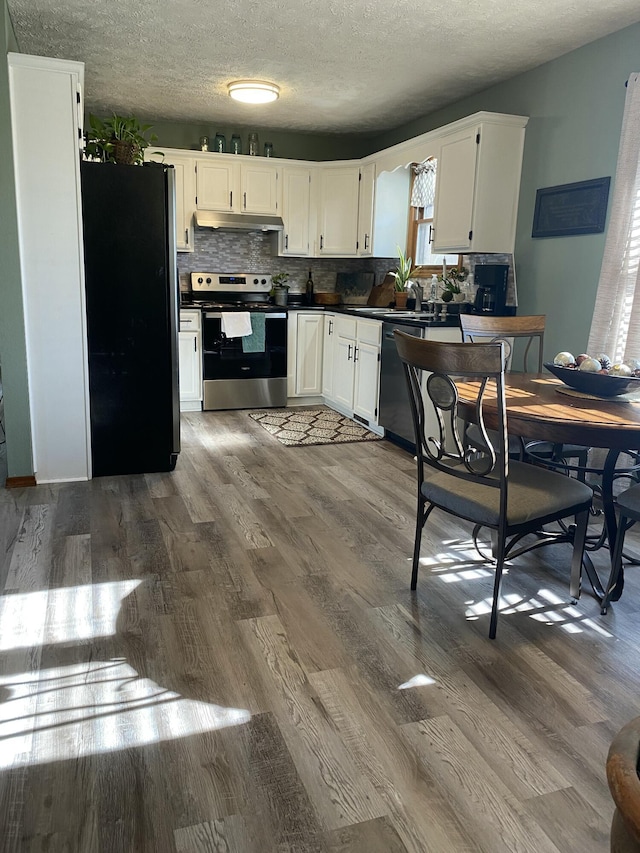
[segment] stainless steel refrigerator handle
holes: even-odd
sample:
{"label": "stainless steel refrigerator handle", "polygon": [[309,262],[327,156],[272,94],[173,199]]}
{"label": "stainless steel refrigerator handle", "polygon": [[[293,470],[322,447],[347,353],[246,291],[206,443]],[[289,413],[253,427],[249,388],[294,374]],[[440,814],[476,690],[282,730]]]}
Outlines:
{"label": "stainless steel refrigerator handle", "polygon": [[173,453],[178,454],[181,448],[180,437],[179,365],[180,294],[177,267],[176,196],[175,170],[173,166],[165,167],[167,218],[167,229],[168,265],[167,274],[169,286],[169,300],[170,346],[172,370],[172,398],[173,414],[172,435]]}

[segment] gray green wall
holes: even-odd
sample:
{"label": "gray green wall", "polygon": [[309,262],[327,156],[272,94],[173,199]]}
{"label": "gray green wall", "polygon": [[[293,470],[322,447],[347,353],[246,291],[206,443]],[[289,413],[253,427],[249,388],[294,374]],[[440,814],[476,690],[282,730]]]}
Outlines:
{"label": "gray green wall", "polygon": [[481,110],[530,116],[526,132],[515,254],[520,313],[543,313],[547,315],[545,350],[548,359],[560,350],[582,351],[586,348],[606,234],[531,239],[531,231],[536,189],[610,175],[614,179],[626,89],[625,82],[631,72],[640,71],[640,23],[580,48],[542,66],[376,138],[371,150],[378,150]]}
{"label": "gray green wall", "polygon": [[200,149],[199,141],[202,136],[209,136],[211,147],[216,131],[225,135],[228,152],[231,135],[235,133],[240,135],[244,154],[248,153],[247,134],[251,131],[258,131],[261,154],[266,140],[272,142],[275,157],[316,161],[340,159],[357,159],[370,149],[372,142],[372,135],[311,134],[279,131],[255,127],[232,127],[213,124],[186,124],[158,122],[153,125],[152,131],[158,138],[154,145],[185,149]]}
{"label": "gray green wall", "polygon": [[[33,473],[24,322],[21,288],[20,269],[11,133],[9,90],[7,64],[4,60],[0,65],[0,150],[4,153],[0,159],[0,360],[4,397],[8,476],[27,476]],[[4,54],[17,51],[17,44],[4,0],[0,16],[0,44],[4,49]]]}

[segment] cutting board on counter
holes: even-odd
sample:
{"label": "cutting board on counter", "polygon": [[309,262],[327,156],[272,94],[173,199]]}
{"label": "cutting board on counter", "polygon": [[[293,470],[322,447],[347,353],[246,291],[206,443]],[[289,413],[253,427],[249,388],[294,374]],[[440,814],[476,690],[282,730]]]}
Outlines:
{"label": "cutting board on counter", "polygon": [[374,281],[374,272],[338,272],[336,278],[336,283],[335,292],[341,295],[341,300],[344,305],[367,305],[367,300],[371,292]]}
{"label": "cutting board on counter", "polygon": [[388,273],[381,283],[372,287],[367,303],[368,307],[387,307],[394,301],[395,283],[395,279],[393,273]]}

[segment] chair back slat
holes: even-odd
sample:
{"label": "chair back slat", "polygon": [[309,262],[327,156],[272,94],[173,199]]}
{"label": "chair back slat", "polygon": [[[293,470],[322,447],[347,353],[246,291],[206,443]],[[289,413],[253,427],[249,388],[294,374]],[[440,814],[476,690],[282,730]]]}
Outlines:
{"label": "chair back slat", "polygon": [[[489,316],[468,314],[460,314],[460,323],[463,342],[471,342],[475,343],[504,340],[507,345],[507,357],[508,369],[513,369],[511,358],[511,341],[515,339],[526,339],[522,368],[525,373],[535,370],[542,373],[543,363],[544,333],[546,321],[546,315],[528,315],[508,317]],[[533,359],[532,348],[535,343],[537,347],[537,364]]]}

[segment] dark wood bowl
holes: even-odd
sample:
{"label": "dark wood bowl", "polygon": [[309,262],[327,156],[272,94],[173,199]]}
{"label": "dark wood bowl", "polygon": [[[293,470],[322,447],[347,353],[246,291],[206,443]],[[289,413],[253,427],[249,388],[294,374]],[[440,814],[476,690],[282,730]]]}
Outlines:
{"label": "dark wood bowl", "polygon": [[588,372],[573,368],[564,367],[550,363],[544,363],[544,367],[565,384],[581,392],[604,398],[616,396],[627,392],[640,389],[640,378]]}

